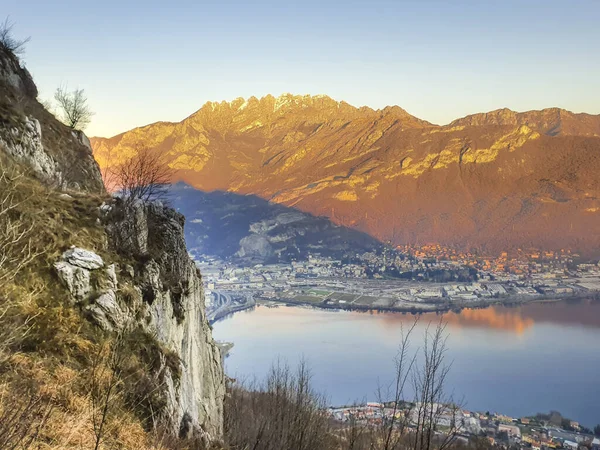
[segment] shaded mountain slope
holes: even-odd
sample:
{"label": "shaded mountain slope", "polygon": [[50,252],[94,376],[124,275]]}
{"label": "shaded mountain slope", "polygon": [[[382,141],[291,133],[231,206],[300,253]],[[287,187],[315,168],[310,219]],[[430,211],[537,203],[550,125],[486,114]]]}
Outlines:
{"label": "shaded mountain slope", "polygon": [[284,262],[305,259],[309,253],[337,258],[382,248],[382,243],[364,233],[334,224],[325,217],[317,217],[283,205],[272,203],[252,195],[241,195],[222,191],[204,192],[182,183],[171,186],[169,199],[175,207],[187,217],[186,238],[188,245],[192,252],[227,259],[232,258],[239,262]]}

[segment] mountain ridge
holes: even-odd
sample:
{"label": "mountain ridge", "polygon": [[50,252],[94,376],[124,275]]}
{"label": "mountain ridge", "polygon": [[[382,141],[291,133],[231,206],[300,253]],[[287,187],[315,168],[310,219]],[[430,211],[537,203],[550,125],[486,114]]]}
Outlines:
{"label": "mountain ridge", "polygon": [[207,104],[179,123],[155,123],[108,139],[92,138],[95,156],[102,167],[117,166],[143,148],[162,153],[167,164],[177,171],[177,179],[205,191],[221,190],[254,195],[320,216],[325,215],[338,224],[356,228],[381,240],[399,244],[431,242],[497,251],[519,247],[571,248],[600,253],[600,238],[593,236],[593,230],[600,220],[600,185],[593,173],[600,170],[600,115],[578,114],[555,108],[520,113],[505,109],[467,116],[442,126],[429,123],[411,115],[398,106],[379,110],[363,107],[358,108],[325,96],[296,96],[287,94],[277,98],[270,96]]}
{"label": "mountain ridge", "polygon": [[[436,124],[412,115],[399,105],[387,105],[381,108],[376,108],[366,105],[357,106],[342,100],[336,100],[329,96],[324,94],[308,94],[300,95],[289,93],[283,93],[276,97],[271,94],[267,94],[261,97],[251,96],[247,98],[243,97],[237,97],[232,100],[225,100],[215,101],[209,100],[204,102],[200,108],[179,121],[157,121],[135,127],[112,136],[94,136],[89,138],[98,140],[103,139],[114,139],[134,130],[144,129],[150,126],[157,125],[177,125],[191,118],[199,113],[206,108],[216,109],[225,107],[238,108],[246,103],[266,101],[270,101],[277,102],[277,100],[286,98],[303,99],[323,99],[332,101],[340,105],[344,105],[359,111],[370,111],[374,113],[395,110],[399,110],[404,114],[415,118],[431,127],[451,127],[459,125],[474,118],[495,116],[501,113],[505,113],[517,116],[530,115],[536,113],[547,113],[552,112],[565,113],[570,116],[575,116],[592,120],[600,121],[600,114],[595,114],[583,112],[575,112],[565,108],[555,107],[549,107],[522,111],[518,111],[505,107],[499,108],[485,112],[475,112],[455,119],[445,124]],[[504,122],[503,125],[508,125],[508,122]],[[493,124],[489,122],[486,124]]]}

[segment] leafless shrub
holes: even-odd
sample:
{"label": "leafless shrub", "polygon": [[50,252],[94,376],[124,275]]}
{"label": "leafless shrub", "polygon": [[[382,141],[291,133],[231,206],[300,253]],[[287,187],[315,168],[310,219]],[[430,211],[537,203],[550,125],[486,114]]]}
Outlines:
{"label": "leafless shrub", "polygon": [[347,450],[442,450],[456,446],[456,438],[462,427],[460,412],[461,408],[446,391],[446,380],[451,366],[446,361],[446,328],[443,322],[426,327],[421,348],[411,350],[411,338],[417,324],[416,320],[410,327],[402,330],[402,336],[395,362],[394,380],[386,389],[378,387],[378,397],[382,405],[381,420],[365,420],[358,410],[356,417],[351,414],[344,423],[332,423],[325,418],[325,399],[310,387],[310,375],[305,362],[301,363],[297,373],[293,373],[288,366],[275,363],[265,383],[235,384],[231,388],[225,404],[225,436],[231,448],[265,450],[272,450],[282,448],[306,449],[311,448]]}
{"label": "leafless shrub", "polygon": [[[33,448],[37,441],[40,432],[48,420],[53,410],[53,405],[51,399],[44,397],[32,392],[27,397],[17,396],[12,392],[6,392],[2,389],[2,393],[0,396],[0,449],[12,450],[16,449],[23,450]],[[35,448],[39,448],[36,444]]]}
{"label": "leafless shrub", "polygon": [[118,333],[114,339],[107,345],[102,345],[92,359],[90,383],[91,409],[91,414],[92,426],[95,438],[95,445],[94,450],[98,450],[106,432],[106,425],[117,396],[117,391],[122,382],[121,378],[121,374],[126,356],[124,339],[122,334]]}
{"label": "leafless shrub", "polygon": [[146,149],[142,149],[137,152],[135,156],[113,170],[111,182],[119,189],[126,204],[130,204],[138,200],[146,202],[151,201],[166,201],[168,196],[168,187],[173,178],[174,172],[164,160],[163,154],[157,152],[153,152]]}
{"label": "leafless shrub", "polygon": [[86,128],[94,114],[87,104],[87,98],[83,89],[77,89],[71,92],[67,91],[66,87],[59,87],[56,91],[54,97],[59,110],[58,115],[61,121],[66,125],[75,130],[82,130]]}
{"label": "leafless shrub", "polygon": [[404,439],[410,420],[410,409],[405,408],[401,409],[402,406],[406,406],[406,392],[407,384],[415,370],[415,365],[417,357],[417,352],[410,353],[410,338],[418,322],[418,317],[406,331],[401,324],[401,341],[399,345],[398,353],[394,359],[395,370],[393,382],[384,392],[380,385],[377,389],[377,397],[380,404],[392,401],[392,411],[388,418],[383,409],[380,414],[387,419],[383,420],[379,432],[380,436],[378,440],[381,444],[382,450],[390,450],[398,448],[400,444]]}
{"label": "leafless shrub", "polygon": [[0,283],[5,283],[12,280],[19,271],[33,260],[37,256],[33,250],[32,241],[33,224],[24,224],[20,219],[17,208],[27,200],[20,197],[20,187],[26,182],[24,176],[16,170],[9,170],[0,160]]}
{"label": "leafless shrub", "polygon": [[35,289],[21,295],[18,299],[14,298],[11,288],[15,277],[41,253],[38,249],[34,249],[33,241],[34,235],[34,224],[23,221],[19,210],[21,205],[28,200],[28,194],[22,192],[26,180],[22,173],[14,168],[9,168],[0,158],[0,364],[4,362],[10,348],[26,335],[34,318],[30,317],[24,320],[14,320],[13,316],[18,307],[27,303],[31,303],[39,292]]}
{"label": "leafless shrub", "polygon": [[30,37],[25,38],[20,40],[15,38],[13,34],[14,22],[10,22],[10,17],[7,17],[4,22],[0,26],[0,47],[4,50],[9,52],[16,56],[24,55],[26,45],[30,41]]}
{"label": "leafless shrub", "polygon": [[[347,450],[377,449],[382,440],[380,430],[373,427],[366,426],[359,418],[354,415],[350,415],[348,419],[343,425],[340,431],[333,433],[338,437],[340,449]],[[382,426],[381,431],[385,430]]]}
{"label": "leafless shrub", "polygon": [[265,382],[260,385],[240,386],[234,385],[226,400],[225,411],[225,426],[228,443],[232,448],[263,450],[295,449],[302,450],[330,448],[333,437],[330,432],[330,422],[325,412],[325,399],[314,391],[310,384],[311,376],[306,363],[301,361],[296,371],[292,371],[287,364],[277,363],[273,365]]}

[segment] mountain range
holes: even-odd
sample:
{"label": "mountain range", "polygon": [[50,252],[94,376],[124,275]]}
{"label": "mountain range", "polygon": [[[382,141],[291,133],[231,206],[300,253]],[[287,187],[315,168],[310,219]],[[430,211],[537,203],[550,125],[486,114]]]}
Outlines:
{"label": "mountain range", "polygon": [[177,170],[177,179],[203,191],[226,191],[243,195],[249,194],[319,216],[327,216],[335,223],[360,230],[382,241],[397,244],[435,243],[483,252],[497,252],[519,248],[572,249],[589,256],[598,256],[600,250],[600,116],[574,113],[556,108],[520,113],[505,109],[467,116],[444,126],[435,125],[413,116],[396,105],[377,110],[366,107],[357,107],[322,96],[299,96],[286,94],[276,98],[272,96],[206,104],[199,110],[179,123],[160,122],[137,128],[111,138],[95,138],[91,140],[96,159],[103,168],[120,165],[142,148],[161,152],[167,165]]}

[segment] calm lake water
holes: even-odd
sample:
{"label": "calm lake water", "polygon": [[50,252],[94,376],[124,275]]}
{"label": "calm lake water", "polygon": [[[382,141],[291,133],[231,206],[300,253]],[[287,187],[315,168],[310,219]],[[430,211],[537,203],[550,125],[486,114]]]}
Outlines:
{"label": "calm lake water", "polygon": [[[600,302],[582,300],[531,304],[518,307],[492,307],[485,309],[467,309],[459,313],[447,313],[442,316],[448,324],[448,360],[453,362],[447,385],[456,398],[465,398],[466,408],[481,411],[495,411],[518,417],[554,409],[590,427],[600,422]],[[383,386],[393,378],[393,361],[400,339],[400,324],[410,325],[415,318],[409,314],[341,312],[283,306],[276,308],[259,306],[252,310],[238,313],[214,324],[215,339],[234,342],[235,346],[225,364],[228,375],[240,378],[263,376],[277,357],[282,358],[294,366],[304,355],[312,371],[315,388],[326,394],[331,404],[339,405],[376,398],[375,391],[379,381]],[[413,346],[418,346],[427,324],[440,320],[437,314],[423,314],[412,338]]]}

